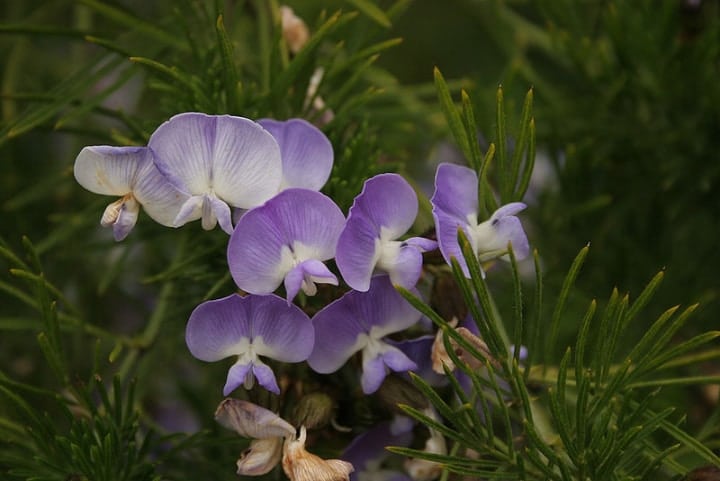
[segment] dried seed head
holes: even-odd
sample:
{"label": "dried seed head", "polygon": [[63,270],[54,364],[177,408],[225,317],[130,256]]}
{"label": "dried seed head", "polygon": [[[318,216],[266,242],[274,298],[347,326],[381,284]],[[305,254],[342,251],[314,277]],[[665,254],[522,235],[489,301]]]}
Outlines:
{"label": "dried seed head", "polygon": [[259,439],[253,440],[247,450],[243,452],[237,463],[237,475],[257,476],[268,473],[271,470],[280,462],[282,454],[283,438],[277,437],[278,438]]}
{"label": "dried seed head", "polygon": [[283,32],[283,36],[290,50],[293,54],[297,54],[307,42],[310,36],[308,28],[303,20],[294,14],[293,8],[283,5],[280,7],[281,23]]}
{"label": "dried seed head", "polygon": [[226,428],[234,430],[241,436],[256,439],[295,437],[295,428],[290,424],[271,411],[246,401],[226,397],[220,404],[215,413],[215,419]]}
{"label": "dried seed head", "polygon": [[283,469],[285,473],[291,481],[349,481],[349,475],[354,469],[351,463],[337,459],[325,460],[317,456],[306,451],[304,447],[306,436],[306,430],[304,426],[300,428],[300,436],[296,439],[286,439],[284,452],[282,460]]}
{"label": "dried seed head", "polygon": [[485,367],[484,359],[487,359],[492,364],[497,367],[500,366],[499,362],[494,358],[485,342],[466,328],[462,327],[457,328],[457,332],[485,358],[483,359],[479,359],[459,345],[453,340],[450,341],[458,357],[468,365],[473,370]]}
{"label": "dried seed head", "polygon": [[321,428],[328,424],[334,417],[335,403],[333,399],[325,393],[321,392],[315,392],[302,396],[299,400],[294,411],[294,415],[293,420],[296,425],[301,425],[305,426],[309,429],[314,429]]}
{"label": "dried seed head", "polygon": [[379,399],[391,409],[403,414],[405,412],[398,408],[399,404],[410,406],[417,409],[425,409],[429,407],[427,398],[410,382],[396,375],[392,374],[387,376],[376,393]]}
{"label": "dried seed head", "polygon": [[[454,370],[455,366],[447,351],[443,339],[445,330],[439,329],[436,334],[431,350],[432,370],[439,374],[446,374],[443,368],[443,364],[447,366],[450,371]],[[453,318],[449,323],[450,326],[454,328],[458,322],[457,318]]]}

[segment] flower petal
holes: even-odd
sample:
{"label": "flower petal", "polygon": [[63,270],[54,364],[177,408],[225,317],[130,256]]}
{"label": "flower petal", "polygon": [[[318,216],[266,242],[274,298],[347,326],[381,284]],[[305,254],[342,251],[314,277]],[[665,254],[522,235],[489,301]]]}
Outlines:
{"label": "flower petal", "polygon": [[433,210],[441,210],[447,214],[455,217],[461,221],[466,221],[469,214],[477,217],[478,209],[478,180],[475,171],[467,167],[455,164],[441,163],[437,168],[435,180],[435,191],[431,199]]}
{"label": "flower petal", "polygon": [[274,137],[280,147],[282,162],[282,179],[280,190],[292,187],[296,187],[319,191],[328,180],[333,164],[334,155],[332,145],[324,134],[315,126],[302,119],[291,119],[283,122],[271,119],[262,119],[257,122]]}
{"label": "flower petal", "polygon": [[380,254],[378,248],[380,244],[379,235],[375,227],[370,221],[357,216],[353,220],[349,217],[345,227],[339,237],[336,254],[336,264],[345,282],[352,288],[358,291],[365,291],[369,289],[371,277]]}
{"label": "flower petal", "polygon": [[273,412],[267,409],[247,401],[233,398],[226,398],[220,404],[215,413],[215,418],[223,427],[234,430],[242,437],[257,439],[269,439],[295,436],[295,428],[289,423]]}
{"label": "flower petal", "polygon": [[212,193],[234,207],[249,208],[259,205],[277,192],[281,177],[281,163],[279,147],[271,135],[256,123],[248,119],[228,115],[214,116],[198,113],[184,113],[175,116],[160,126],[150,138],[149,147],[153,151],[157,168],[181,189],[193,195]]}
{"label": "flower petal", "polygon": [[331,199],[320,193],[305,189],[287,189],[264,204],[246,213],[239,221],[228,245],[228,262],[232,276],[238,286],[245,291],[258,294],[270,293],[278,287],[287,273],[297,264],[308,259],[325,260],[334,257],[337,241],[344,224],[344,215]]}
{"label": "flower petal", "polygon": [[395,255],[391,258],[381,257],[381,261],[377,266],[389,274],[391,282],[395,285],[399,285],[405,288],[411,288],[415,286],[421,274],[423,260],[421,251],[414,247],[409,245],[405,245],[396,250]]}
{"label": "flower petal", "polygon": [[137,172],[145,162],[150,162],[151,156],[150,151],[145,147],[122,147],[100,146],[89,146],[83,148],[75,160],[74,169],[74,175],[79,184],[88,190],[97,194],[122,196],[132,192],[136,181]]}
{"label": "flower petal", "polygon": [[186,342],[191,353],[198,359],[210,362],[219,360],[232,355],[242,355],[249,352],[250,346],[255,354],[286,362],[298,362],[306,359],[312,350],[314,337],[313,327],[309,318],[296,306],[287,304],[283,299],[277,296],[248,296],[244,297],[234,294],[224,298],[208,301],[200,305],[192,312],[186,328]]}
{"label": "flower petal", "polygon": [[393,371],[400,372],[417,369],[417,365],[411,360],[401,351],[397,348],[386,343],[375,341],[373,350],[366,347],[363,351],[363,356],[361,382],[362,389],[365,394],[371,394],[378,390],[385,379],[387,372],[387,368]]}
{"label": "flower petal", "polygon": [[229,370],[223,390],[223,395],[227,396],[233,391],[248,381],[248,376],[252,371],[253,365],[251,361],[246,363],[235,363]]}
{"label": "flower petal", "polygon": [[203,208],[205,200],[204,195],[193,195],[195,196],[188,197],[182,205],[176,216],[172,222],[172,227],[179,227],[187,223],[201,218],[203,214]]}
{"label": "flower petal", "polygon": [[133,192],[134,196],[142,205],[148,215],[159,224],[170,227],[174,226],[173,222],[179,213],[181,208],[189,197],[186,193],[179,190],[155,167],[154,163],[148,160],[139,168]]}
{"label": "flower petal", "polygon": [[341,455],[341,459],[350,462],[355,468],[357,474],[367,470],[372,466],[380,464],[384,458],[390,455],[386,448],[388,446],[399,446],[406,447],[410,445],[413,439],[413,429],[414,423],[407,417],[398,417],[393,421],[382,421],[367,431],[354,438]]}
{"label": "flower petal", "polygon": [[279,395],[280,394],[280,390],[273,372],[271,368],[258,360],[253,362],[252,371],[259,384],[269,391]]}
{"label": "flower petal", "polygon": [[214,216],[217,220],[221,227],[228,235],[232,235],[233,231],[231,211],[227,203],[219,199],[213,194],[206,196],[209,202]]}
{"label": "flower petal", "polygon": [[322,373],[333,372],[341,367],[353,354],[367,345],[370,339],[379,339],[388,334],[406,329],[416,323],[421,316],[393,287],[387,276],[377,276],[372,279],[368,292],[350,291],[318,312],[312,319],[316,335],[315,346],[308,360],[309,365],[316,371]]}
{"label": "flower petal", "polygon": [[140,207],[136,200],[132,196],[122,203],[118,216],[112,227],[115,241],[121,241],[127,236],[136,224],[140,209]]}

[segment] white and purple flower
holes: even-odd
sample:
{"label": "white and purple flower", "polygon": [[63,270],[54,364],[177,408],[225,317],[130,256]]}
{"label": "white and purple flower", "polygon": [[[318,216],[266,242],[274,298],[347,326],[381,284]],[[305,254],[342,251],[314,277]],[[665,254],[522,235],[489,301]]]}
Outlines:
{"label": "white and purple flower", "polygon": [[241,117],[226,115],[208,115],[200,113],[184,113],[175,116],[158,127],[149,140],[149,147],[153,153],[156,166],[178,189],[186,193],[188,197],[173,222],[176,227],[201,218],[202,227],[207,230],[213,229],[218,223],[227,234],[233,233],[231,207],[249,209],[260,205],[277,193],[282,178],[282,167],[280,147],[271,134],[254,121]]}
{"label": "white and purple flower", "polygon": [[151,151],[146,147],[87,146],[83,148],[75,160],[74,175],[79,184],[89,191],[97,194],[119,196],[118,200],[108,205],[103,214],[100,224],[106,227],[112,227],[115,240],[120,241],[126,237],[135,225],[142,205],[149,216],[162,225],[171,226],[181,206],[188,196],[177,189],[158,171],[153,162]]}
{"label": "white and purple flower", "polygon": [[306,360],[312,351],[314,342],[314,333],[311,320],[302,310],[275,295],[261,296],[250,295],[244,297],[234,294],[227,297],[202,303],[192,313],[186,327],[186,343],[193,356],[207,362],[213,362],[232,356],[237,356],[237,361],[229,370],[223,393],[227,395],[241,385],[248,389],[252,387],[255,379],[266,389],[276,394],[280,393],[273,370],[261,360],[261,356],[284,362],[294,363]]}
{"label": "white and purple flower", "polygon": [[516,214],[526,208],[526,204],[519,202],[508,203],[496,210],[489,219],[483,222],[478,222],[478,179],[474,170],[457,164],[443,163],[438,166],[435,181],[435,191],[431,199],[439,247],[446,261],[450,264],[450,259],[454,257],[462,268],[465,275],[469,277],[468,269],[457,239],[458,228],[462,228],[480,262],[484,262],[498,257],[506,256],[508,243],[512,244],[513,252],[518,260],[525,258],[529,253],[528,239]]}
{"label": "white and purple flower", "polygon": [[388,273],[392,283],[411,289],[418,282],[422,269],[422,253],[437,248],[437,242],[419,237],[415,237],[402,241],[396,240],[408,231],[415,220],[418,210],[417,196],[407,181],[397,174],[380,174],[366,181],[362,191],[355,199],[350,211],[345,227],[339,238],[336,257],[337,266],[347,284],[354,289],[360,291],[368,291],[372,275]]}
{"label": "white and purple flower", "polygon": [[416,369],[417,365],[403,351],[382,339],[387,335],[404,330],[413,325],[420,319],[421,313],[416,310],[397,293],[387,276],[373,277],[368,292],[350,291],[318,312],[312,319],[316,335],[316,340],[313,351],[308,359],[308,363],[312,369],[319,373],[330,373],[339,369],[356,352],[362,351],[362,367],[361,384],[363,392],[367,394],[373,393],[379,388],[386,376],[388,370],[399,372]]}
{"label": "white and purple flower", "polygon": [[338,284],[338,279],[322,262],[334,257],[338,238],[345,222],[345,218],[337,205],[328,197],[318,192],[306,189],[290,188],[283,191],[261,206],[249,211],[240,220],[228,244],[228,264],[233,278],[240,289],[255,294],[267,294],[274,291],[284,282],[288,304],[302,288],[305,295],[315,295],[317,288],[316,283]]}

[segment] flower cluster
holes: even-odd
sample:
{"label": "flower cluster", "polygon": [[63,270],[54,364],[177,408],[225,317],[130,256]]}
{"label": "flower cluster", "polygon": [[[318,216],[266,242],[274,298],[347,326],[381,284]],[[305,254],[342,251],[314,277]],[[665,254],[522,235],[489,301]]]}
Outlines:
{"label": "flower cluster", "polygon": [[[281,391],[272,368],[266,362],[292,363],[305,362],[320,375],[336,371],[358,352],[361,357],[360,387],[366,395],[378,391],[389,372],[429,371],[433,335],[399,341],[390,338],[416,325],[422,316],[396,292],[395,285],[413,291],[423,272],[423,253],[439,248],[448,263],[454,257],[468,273],[456,236],[462,228],[480,262],[505,256],[510,243],[518,259],[528,256],[528,241],[516,214],[526,206],[516,202],[501,207],[487,221],[479,221],[476,172],[455,164],[441,164],[437,170],[432,201],[437,240],[406,236],[418,214],[418,197],[408,182],[396,173],[379,174],[367,180],[346,217],[333,200],[320,192],[333,168],[333,147],[321,131],[302,119],[254,121],[236,116],[184,113],[171,118],[153,133],[146,147],[86,146],[77,157],[74,172],[79,183],[92,192],[120,197],[105,210],[100,224],[112,227],[115,240],[124,239],[135,225],[141,205],[152,219],[165,226],[179,227],[198,218],[206,231],[218,225],[230,236],[227,249],[228,267],[240,293],[199,304],[190,316],[186,329],[186,345],[196,358],[209,362],[235,357],[222,392],[227,396],[241,386],[248,390],[256,384],[278,395]],[[305,444],[304,427],[298,439],[293,428],[278,436],[253,436],[253,456],[248,466],[267,455],[274,459],[282,449],[286,454]],[[299,295],[314,296],[320,284],[340,285],[342,280],[349,288],[345,294],[322,308],[311,318],[292,301]],[[345,479],[349,471],[340,463],[340,472],[338,479]],[[295,468],[283,461],[286,472]],[[282,287],[284,298],[274,293]]]}

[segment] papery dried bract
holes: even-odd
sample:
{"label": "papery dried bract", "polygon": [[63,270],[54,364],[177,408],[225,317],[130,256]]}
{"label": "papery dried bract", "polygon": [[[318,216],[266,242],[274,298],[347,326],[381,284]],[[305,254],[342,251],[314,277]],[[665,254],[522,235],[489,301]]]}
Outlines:
{"label": "papery dried bract", "polygon": [[305,450],[306,430],[304,426],[300,429],[300,436],[296,439],[290,439],[286,440],[282,462],[283,469],[285,473],[291,481],[348,481],[350,474],[354,469],[351,463],[337,459],[325,460]]}
{"label": "papery dried bract", "polygon": [[230,398],[225,398],[218,407],[215,414],[215,419],[226,428],[234,430],[243,437],[255,439],[264,439],[294,437],[296,431],[293,426],[271,411],[247,401]]}
{"label": "papery dried bract", "polygon": [[237,463],[237,475],[257,476],[265,474],[272,470],[281,461],[284,438],[278,438],[259,439],[253,440],[247,450],[243,452]]}

